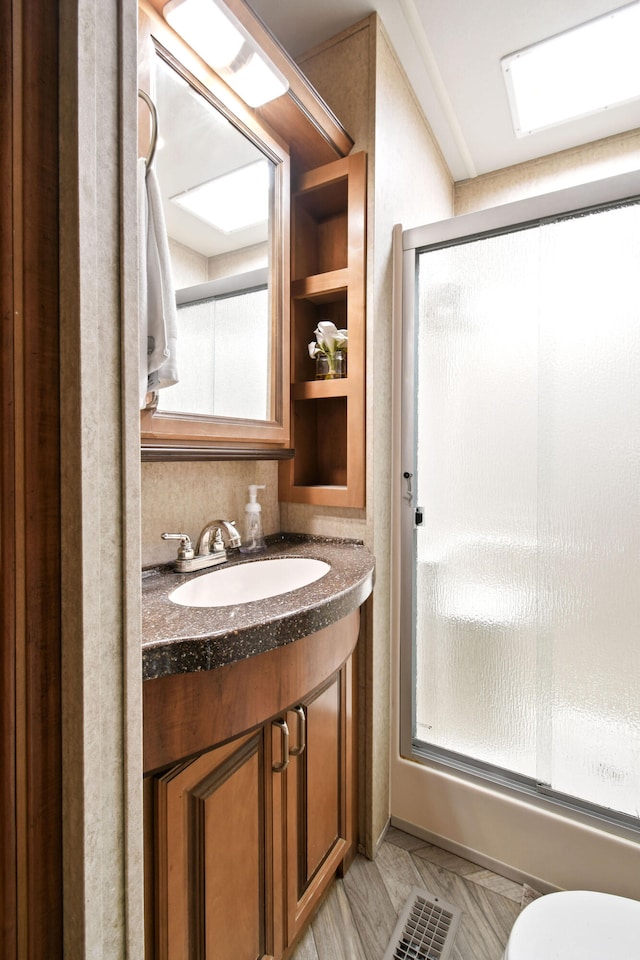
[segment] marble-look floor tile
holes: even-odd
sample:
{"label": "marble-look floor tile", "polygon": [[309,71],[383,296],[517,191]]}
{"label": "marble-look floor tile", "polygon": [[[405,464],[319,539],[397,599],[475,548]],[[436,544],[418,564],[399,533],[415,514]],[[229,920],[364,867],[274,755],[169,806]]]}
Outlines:
{"label": "marble-look floor tile", "polygon": [[[364,952],[358,931],[355,925],[349,902],[344,889],[344,880],[337,880],[333,885],[312,923],[312,929],[318,960],[368,960]],[[292,959],[300,960],[295,953]]]}
{"label": "marble-look floor tile", "polygon": [[422,885],[421,878],[409,851],[391,843],[383,843],[376,857],[376,863],[386,889],[394,908],[396,915],[400,914],[413,887]]}
{"label": "marble-look floor tile", "polygon": [[487,870],[481,870],[476,873],[468,874],[467,879],[484,887],[502,895],[520,905],[522,901],[523,891],[523,885],[513,881]]}
{"label": "marble-look floor tile", "polygon": [[[373,863],[358,855],[344,879],[334,883],[313,921],[310,929],[292,954],[291,960],[382,960],[397,920],[414,886],[419,886],[462,910],[461,921],[449,960],[500,960],[511,928],[521,908],[522,887],[448,852],[391,827]],[[515,901],[515,886],[520,893]]]}
{"label": "marble-look floor tile", "polygon": [[525,883],[523,886],[522,891],[521,907],[522,909],[529,904],[543,895],[543,894]]}
{"label": "marble-look floor tile", "polygon": [[319,960],[312,928],[310,925],[306,930],[296,947],[294,954],[295,960]]}
{"label": "marble-look floor tile", "polygon": [[404,832],[392,826],[389,826],[384,836],[383,844],[392,844],[406,850],[412,851],[425,846],[425,841]]}
{"label": "marble-look floor tile", "polygon": [[432,895],[440,897],[462,910],[462,917],[451,955],[453,960],[500,960],[512,925],[519,912],[519,905],[454,873],[424,859],[417,859],[417,865],[426,888]]}
{"label": "marble-look floor tile", "polygon": [[419,858],[434,863],[463,877],[476,873],[481,869],[477,864],[462,858],[455,854],[431,844],[427,843],[423,843],[420,847],[412,850],[412,855]]}
{"label": "marble-look floor tile", "polygon": [[357,857],[344,879],[345,888],[367,960],[378,960],[384,954],[397,921],[397,915],[380,873],[377,861],[369,861],[362,857]]}

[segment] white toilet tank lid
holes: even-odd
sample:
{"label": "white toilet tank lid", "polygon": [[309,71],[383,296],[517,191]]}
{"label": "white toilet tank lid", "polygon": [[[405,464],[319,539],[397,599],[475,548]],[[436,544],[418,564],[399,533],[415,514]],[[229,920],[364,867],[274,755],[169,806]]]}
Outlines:
{"label": "white toilet tank lid", "polygon": [[590,891],[563,891],[539,898],[526,907],[517,919],[510,935],[504,960],[599,960],[640,960],[640,902],[619,896]]}

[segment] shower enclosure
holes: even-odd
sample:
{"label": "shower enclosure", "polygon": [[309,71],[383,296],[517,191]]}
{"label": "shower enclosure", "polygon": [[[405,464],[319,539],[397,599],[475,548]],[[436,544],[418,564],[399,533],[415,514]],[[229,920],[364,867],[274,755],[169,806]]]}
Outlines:
{"label": "shower enclosure", "polygon": [[638,176],[627,176],[407,231],[404,236],[405,342],[403,368],[403,583],[402,755],[447,764],[633,825],[640,814],[640,209]]}

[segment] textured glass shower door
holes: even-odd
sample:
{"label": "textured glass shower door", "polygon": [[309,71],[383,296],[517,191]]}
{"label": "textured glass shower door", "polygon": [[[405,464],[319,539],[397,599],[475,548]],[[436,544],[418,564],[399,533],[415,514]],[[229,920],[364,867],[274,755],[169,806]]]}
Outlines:
{"label": "textured glass shower door", "polygon": [[640,207],[637,203],[428,248],[418,253],[415,358],[415,491],[424,521],[414,531],[414,742],[451,759],[465,758],[583,802],[632,816],[640,815],[640,227]]}

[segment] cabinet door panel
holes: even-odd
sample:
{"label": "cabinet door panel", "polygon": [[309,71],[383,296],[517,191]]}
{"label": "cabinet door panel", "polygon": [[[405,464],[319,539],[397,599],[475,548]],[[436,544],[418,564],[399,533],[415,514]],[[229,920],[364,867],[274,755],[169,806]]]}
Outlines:
{"label": "cabinet door panel", "polygon": [[340,800],[340,766],[342,755],[341,744],[340,675],[332,684],[314,700],[306,706],[307,726],[306,761],[304,765],[306,786],[306,830],[306,861],[302,879],[305,885],[310,880],[341,834],[342,810]]}
{"label": "cabinet door panel", "polygon": [[221,769],[218,775],[227,777],[222,782],[214,775],[193,793],[192,843],[197,857],[199,853],[198,887],[195,898],[204,922],[196,925],[205,931],[205,957],[210,960],[253,960],[264,953],[264,884],[260,852],[263,846],[261,772],[258,752],[256,751],[231,773]]}
{"label": "cabinet door panel", "polygon": [[287,773],[287,842],[288,880],[287,942],[291,943],[312,914],[322,894],[343,862],[350,854],[354,841],[351,809],[353,801],[353,778],[352,667],[350,658],[340,671],[325,685],[301,705],[305,713],[306,741],[302,752],[292,757]]}
{"label": "cabinet door panel", "polygon": [[267,947],[267,878],[272,871],[263,851],[272,847],[265,843],[266,806],[264,737],[261,731],[206,753],[154,779],[156,851],[157,960],[256,960],[271,954]]}

